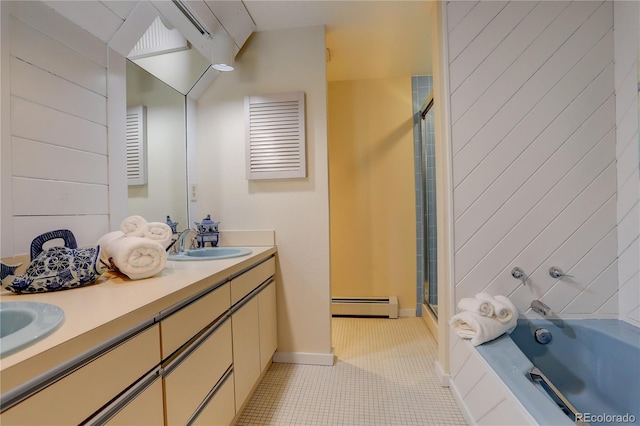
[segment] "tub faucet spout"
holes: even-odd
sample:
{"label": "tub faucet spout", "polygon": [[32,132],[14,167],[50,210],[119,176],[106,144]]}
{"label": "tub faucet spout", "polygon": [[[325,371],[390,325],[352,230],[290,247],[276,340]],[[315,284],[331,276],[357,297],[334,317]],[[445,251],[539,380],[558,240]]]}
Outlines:
{"label": "tub faucet spout", "polygon": [[530,308],[534,311],[543,316],[547,316],[551,311],[551,309],[545,304],[541,301],[539,300],[535,300],[531,302]]}

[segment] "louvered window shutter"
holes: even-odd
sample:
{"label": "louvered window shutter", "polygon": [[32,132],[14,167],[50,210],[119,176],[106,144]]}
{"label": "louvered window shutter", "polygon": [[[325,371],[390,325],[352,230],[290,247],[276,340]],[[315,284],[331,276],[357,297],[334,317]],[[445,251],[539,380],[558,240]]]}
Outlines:
{"label": "louvered window shutter", "polygon": [[126,135],[127,173],[128,185],[143,185],[147,184],[147,167],[146,144],[146,107],[141,106],[127,108]]}
{"label": "louvered window shutter", "polygon": [[247,180],[267,179],[297,178],[306,177],[305,128],[305,92],[288,93],[245,97],[245,123]]}

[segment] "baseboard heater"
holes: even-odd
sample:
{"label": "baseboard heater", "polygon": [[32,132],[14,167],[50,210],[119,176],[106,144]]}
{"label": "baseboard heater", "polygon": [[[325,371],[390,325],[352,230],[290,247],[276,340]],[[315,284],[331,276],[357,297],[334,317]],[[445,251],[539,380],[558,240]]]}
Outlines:
{"label": "baseboard heater", "polygon": [[398,300],[396,296],[391,296],[387,297],[358,297],[332,298],[331,310],[332,316],[384,317],[393,318],[398,318]]}

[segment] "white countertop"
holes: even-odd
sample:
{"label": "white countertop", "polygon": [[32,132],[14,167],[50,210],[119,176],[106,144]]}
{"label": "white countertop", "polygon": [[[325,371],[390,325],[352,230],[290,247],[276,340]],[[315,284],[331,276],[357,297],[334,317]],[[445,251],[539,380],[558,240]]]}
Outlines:
{"label": "white countertop", "polygon": [[22,382],[127,330],[152,317],[162,310],[270,256],[276,252],[275,246],[262,247],[249,247],[253,254],[243,257],[205,261],[167,261],[164,271],[153,277],[140,280],[132,280],[106,272],[96,284],[80,288],[49,293],[16,295],[7,291],[0,293],[0,301],[33,301],[53,304],[63,309],[65,316],[64,323],[50,335],[30,346],[0,359],[0,381],[2,393]]}

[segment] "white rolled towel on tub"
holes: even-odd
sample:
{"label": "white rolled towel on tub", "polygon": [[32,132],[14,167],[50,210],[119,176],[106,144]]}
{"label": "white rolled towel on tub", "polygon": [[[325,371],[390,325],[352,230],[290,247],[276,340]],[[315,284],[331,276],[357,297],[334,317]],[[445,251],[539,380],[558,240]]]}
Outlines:
{"label": "white rolled towel on tub", "polygon": [[459,310],[464,311],[469,311],[477,314],[483,316],[490,317],[494,315],[494,307],[492,303],[487,300],[483,300],[476,298],[462,298],[458,303]]}
{"label": "white rolled towel on tub", "polygon": [[172,241],[173,233],[170,227],[166,223],[158,222],[148,222],[144,228],[143,233],[144,237],[155,241],[159,243],[166,249]]}
{"label": "white rolled towel on tub", "polygon": [[510,333],[517,326],[517,317],[513,316],[510,322],[504,323],[499,321],[494,317],[481,316],[469,311],[462,311],[451,318],[450,323],[457,335],[465,339],[469,339],[472,345],[477,346],[481,344],[494,339],[505,333]]}
{"label": "white rolled towel on tub", "polygon": [[136,215],[132,215],[123,220],[120,226],[120,230],[127,236],[133,236],[140,237],[144,236],[144,233],[147,226],[147,221],[143,217]]}
{"label": "white rolled towel on tub", "polygon": [[165,266],[167,257],[165,248],[159,243],[147,238],[133,237],[125,236],[123,233],[117,234],[121,231],[115,231],[104,236],[100,239],[102,251],[101,259],[106,259],[106,264],[114,266],[122,273],[134,280],[147,278],[157,274],[163,270]]}
{"label": "white rolled towel on tub", "polygon": [[510,323],[513,318],[517,318],[518,313],[517,309],[513,303],[506,297],[501,295],[493,296],[486,293],[480,293],[475,296],[479,299],[488,301],[493,304],[494,308],[494,315],[498,321],[505,323]]}

